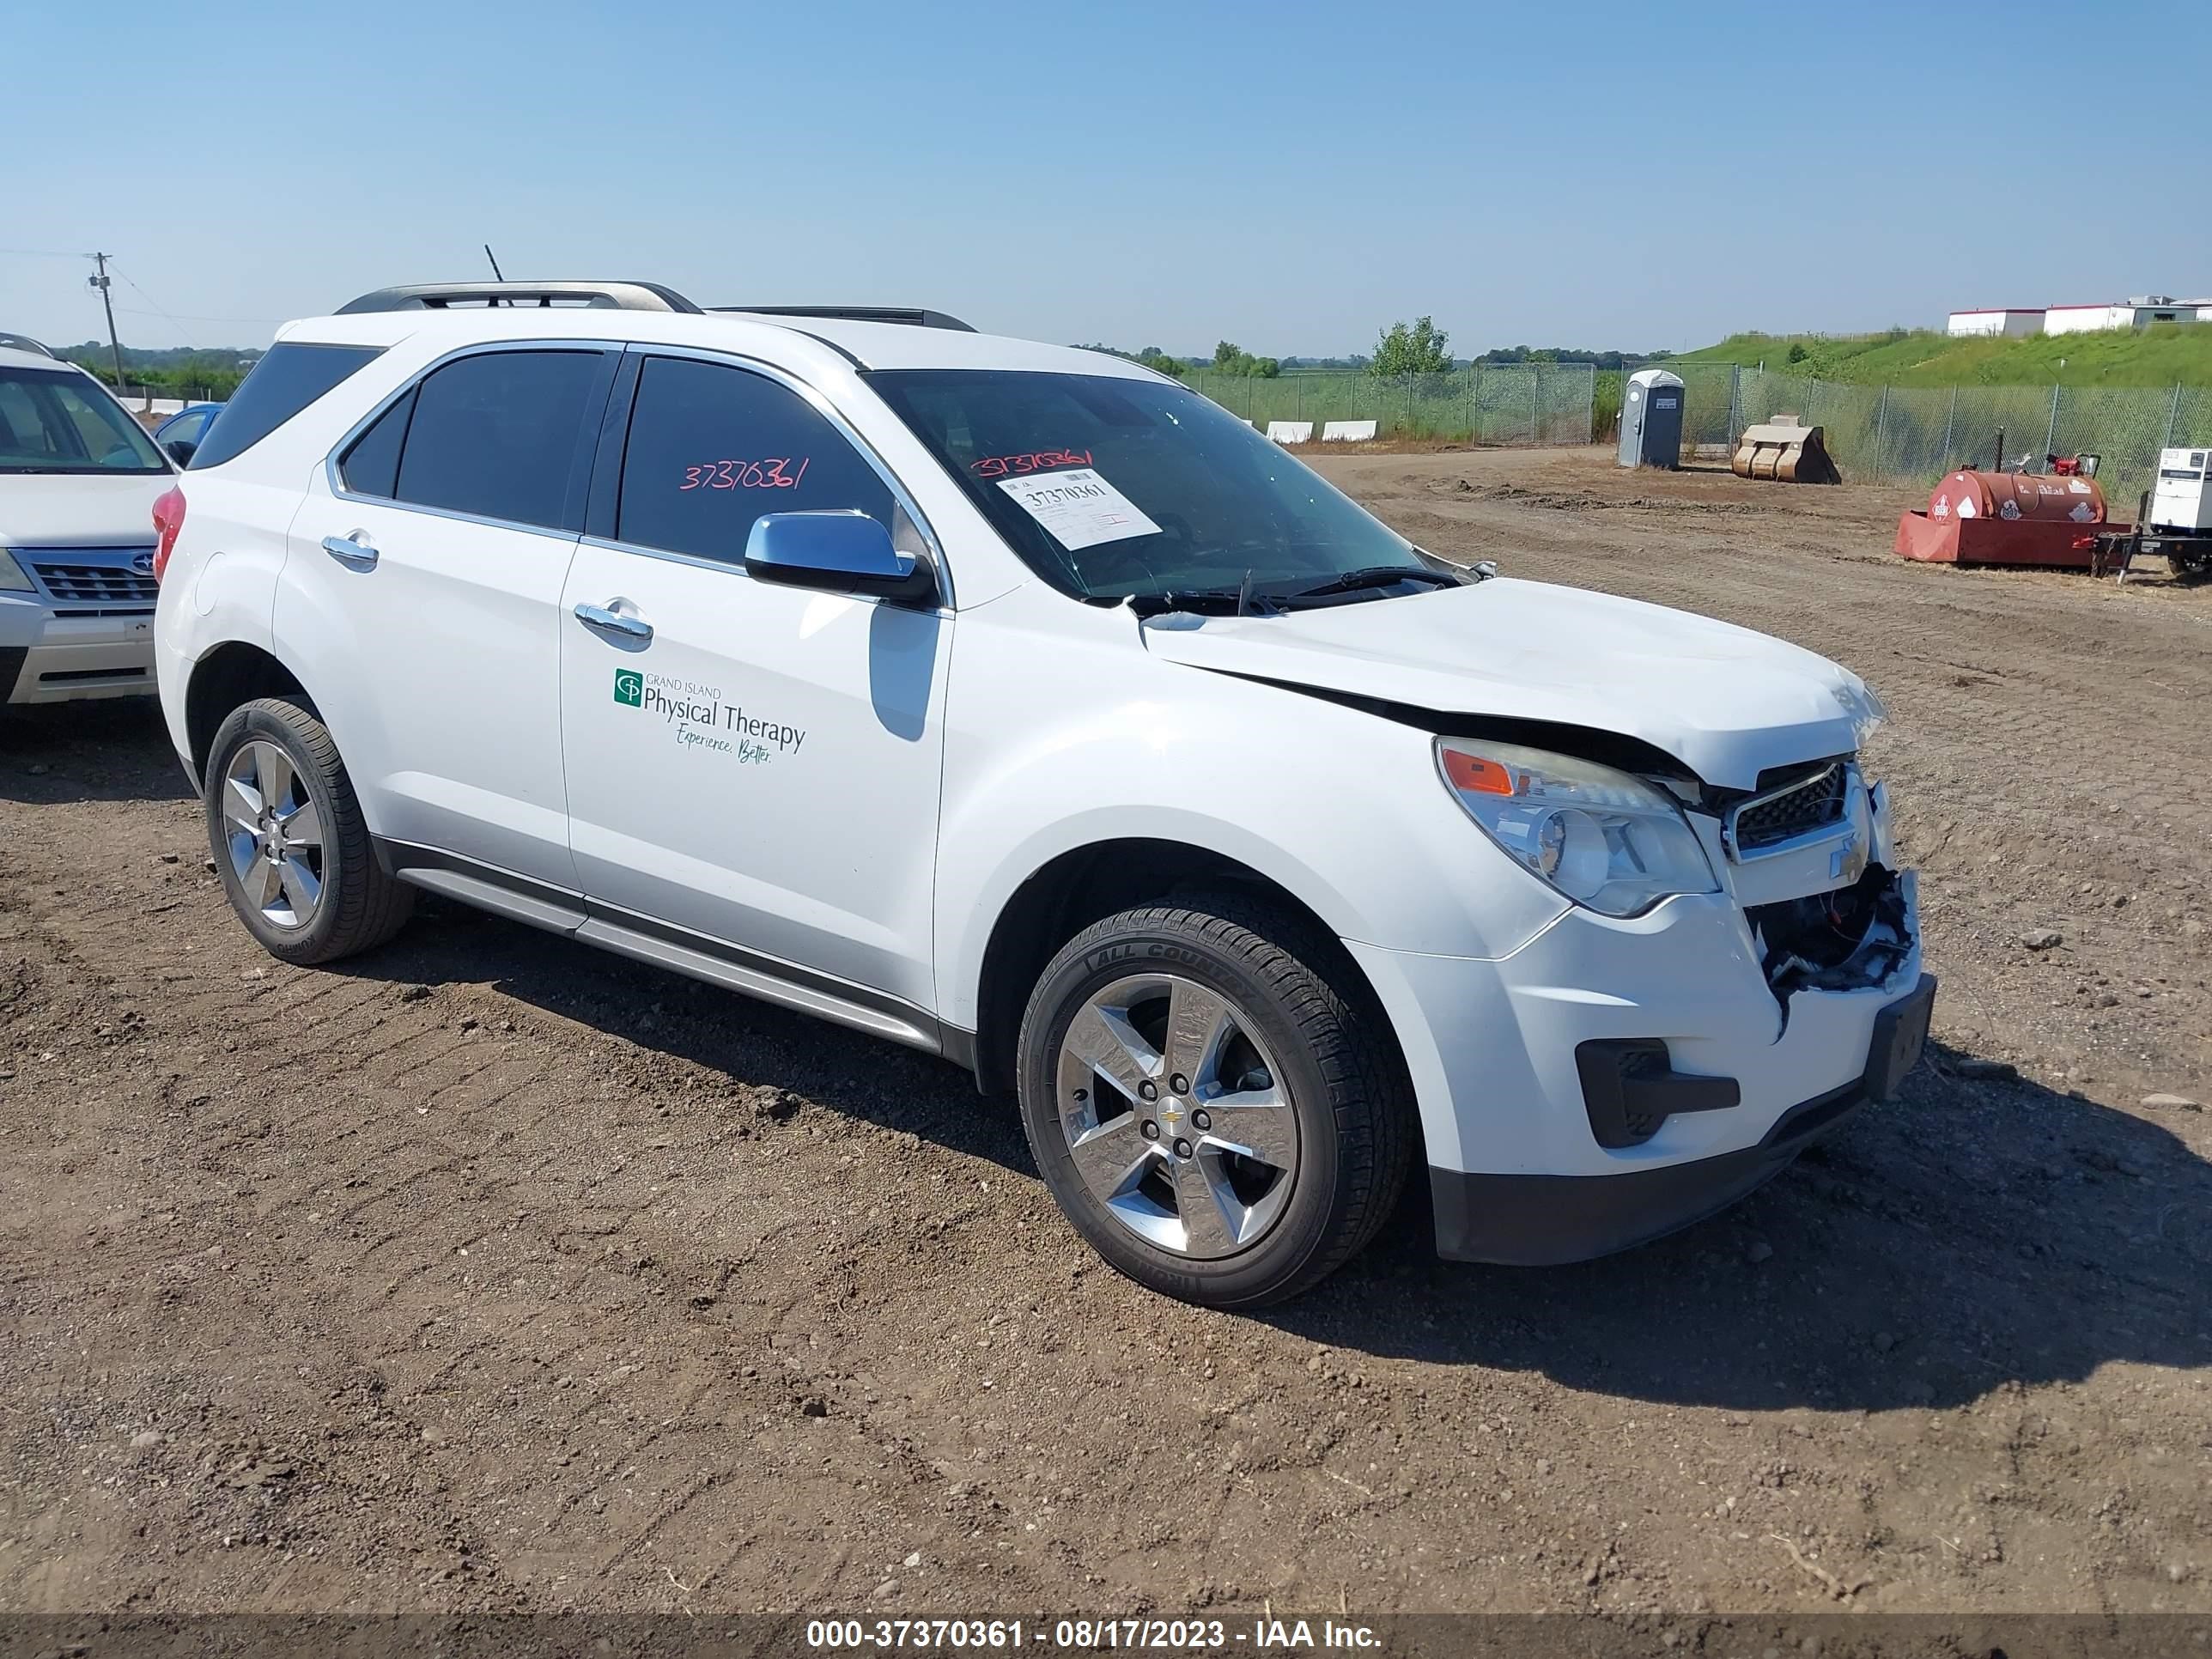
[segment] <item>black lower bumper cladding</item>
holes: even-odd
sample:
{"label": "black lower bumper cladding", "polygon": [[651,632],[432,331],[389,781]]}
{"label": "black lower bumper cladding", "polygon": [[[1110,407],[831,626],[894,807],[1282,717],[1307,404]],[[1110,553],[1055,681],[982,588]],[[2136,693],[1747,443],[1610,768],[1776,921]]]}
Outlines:
{"label": "black lower bumper cladding", "polygon": [[[1933,975],[1923,975],[1911,992],[1887,1006],[1877,1018],[1865,1070],[1848,1084],[1791,1107],[1754,1146],[1704,1158],[1608,1175],[1575,1176],[1474,1173],[1431,1168],[1437,1252],[1445,1259],[1527,1266],[1561,1265],[1611,1254],[1677,1231],[1728,1206],[1785,1169],[1806,1146],[1836,1128],[1869,1100],[1888,1099],[1920,1057],[1937,984]],[[1660,1083],[1658,1098],[1698,1084],[1736,1088],[1732,1079],[1687,1079]],[[1717,1102],[1686,1109],[1717,1109]],[[1591,1106],[1594,1128],[1601,1109]]]}

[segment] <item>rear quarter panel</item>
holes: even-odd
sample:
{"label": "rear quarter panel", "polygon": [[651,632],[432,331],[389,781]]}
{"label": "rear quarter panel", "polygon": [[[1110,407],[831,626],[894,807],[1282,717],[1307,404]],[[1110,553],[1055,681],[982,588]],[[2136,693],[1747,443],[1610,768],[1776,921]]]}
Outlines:
{"label": "rear quarter panel", "polygon": [[[178,754],[190,764],[190,749],[185,723],[185,697],[193,668],[218,646],[235,641],[273,652],[272,620],[276,592],[284,562],[288,532],[304,497],[309,472],[301,468],[289,481],[283,473],[227,469],[184,474],[178,482],[186,502],[185,523],[162,578],[155,618],[155,666],[164,717]],[[313,695],[313,680],[307,665],[287,664]]]}

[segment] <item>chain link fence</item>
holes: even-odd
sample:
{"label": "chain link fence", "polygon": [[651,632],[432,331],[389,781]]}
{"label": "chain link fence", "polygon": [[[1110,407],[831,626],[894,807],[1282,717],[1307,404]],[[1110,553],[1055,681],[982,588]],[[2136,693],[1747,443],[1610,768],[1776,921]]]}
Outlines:
{"label": "chain link fence", "polygon": [[1382,440],[1449,440],[1500,446],[1583,446],[1593,441],[1596,374],[1589,365],[1534,365],[1468,368],[1443,373],[1382,379],[1361,372],[1294,372],[1267,378],[1233,376],[1194,368],[1183,382],[1264,431],[1270,421],[1311,421],[1318,439],[1327,421],[1375,421]]}
{"label": "chain link fence", "polygon": [[1826,447],[1850,479],[1931,482],[1957,466],[2044,470],[2046,456],[2094,453],[2100,456],[2099,480],[2119,517],[2131,517],[2136,497],[2153,480],[2160,448],[2212,441],[2212,391],[2198,388],[1980,386],[1909,388],[1848,386],[1752,370],[1741,372],[1736,380],[1737,427],[1787,413],[1825,428]]}
{"label": "chain link fence", "polygon": [[[1853,385],[1726,364],[1665,363],[1685,384],[1683,459],[1723,459],[1746,426],[1787,415],[1824,428],[1826,447],[1850,481],[1931,483],[1956,466],[2043,469],[2045,454],[2098,453],[2100,482],[2118,516],[2131,518],[2138,495],[2151,485],[2161,447],[2212,444],[2212,387],[1979,386],[1908,388]],[[1233,376],[1196,367],[1184,382],[1264,431],[1271,421],[1312,422],[1316,439],[1327,422],[1375,420],[1381,440],[1444,440],[1497,446],[1574,446],[1610,440],[1617,432],[1622,374],[1579,364],[1474,366],[1443,374],[1383,379],[1357,371],[1292,372],[1269,378]]]}

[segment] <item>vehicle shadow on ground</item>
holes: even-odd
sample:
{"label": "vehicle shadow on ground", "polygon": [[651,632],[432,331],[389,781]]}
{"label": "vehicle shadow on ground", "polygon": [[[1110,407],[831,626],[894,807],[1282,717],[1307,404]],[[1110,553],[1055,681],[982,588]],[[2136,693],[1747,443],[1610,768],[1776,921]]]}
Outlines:
{"label": "vehicle shadow on ground", "polygon": [[1351,1351],[1437,1363],[1534,1370],[1573,1388],[1656,1402],[1752,1409],[1877,1410],[1960,1405],[2006,1383],[2078,1380],[2117,1360],[2198,1370],[2212,1364],[2212,1286],[2202,1269],[2212,1244],[2212,1166],[2160,1125],[2021,1079],[1961,1077],[1958,1052],[1934,1043],[1898,1103],[1869,1109],[1759,1192],[1706,1222],[1641,1249],[1571,1268],[1514,1269],[1441,1263],[1431,1255],[1422,1205],[1411,1203],[1374,1249],[1309,1298],[1264,1316],[1273,1325]]}
{"label": "vehicle shadow on ground", "polygon": [[984,1098],[967,1071],[923,1053],[456,904],[425,896],[408,929],[389,946],[321,970],[403,984],[483,983],[544,1012],[773,1094],[787,1092],[842,1115],[917,1136],[1034,1179],[1036,1171],[1012,1103]]}
{"label": "vehicle shadow on ground", "polygon": [[170,748],[156,700],[134,697],[0,709],[0,799],[33,805],[83,800],[135,801],[192,799],[191,788]]}

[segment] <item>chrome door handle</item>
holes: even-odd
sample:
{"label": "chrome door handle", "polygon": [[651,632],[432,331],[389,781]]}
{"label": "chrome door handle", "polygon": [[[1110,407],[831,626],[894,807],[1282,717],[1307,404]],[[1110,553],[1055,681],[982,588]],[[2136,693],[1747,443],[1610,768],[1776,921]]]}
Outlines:
{"label": "chrome door handle", "polygon": [[573,607],[574,616],[588,626],[641,642],[648,641],[654,636],[653,626],[641,618],[623,614],[606,607],[580,603]]}
{"label": "chrome door handle", "polygon": [[373,569],[378,562],[379,551],[369,543],[366,531],[356,530],[347,537],[328,536],[322,538],[321,546],[327,554],[349,568],[363,571]]}

